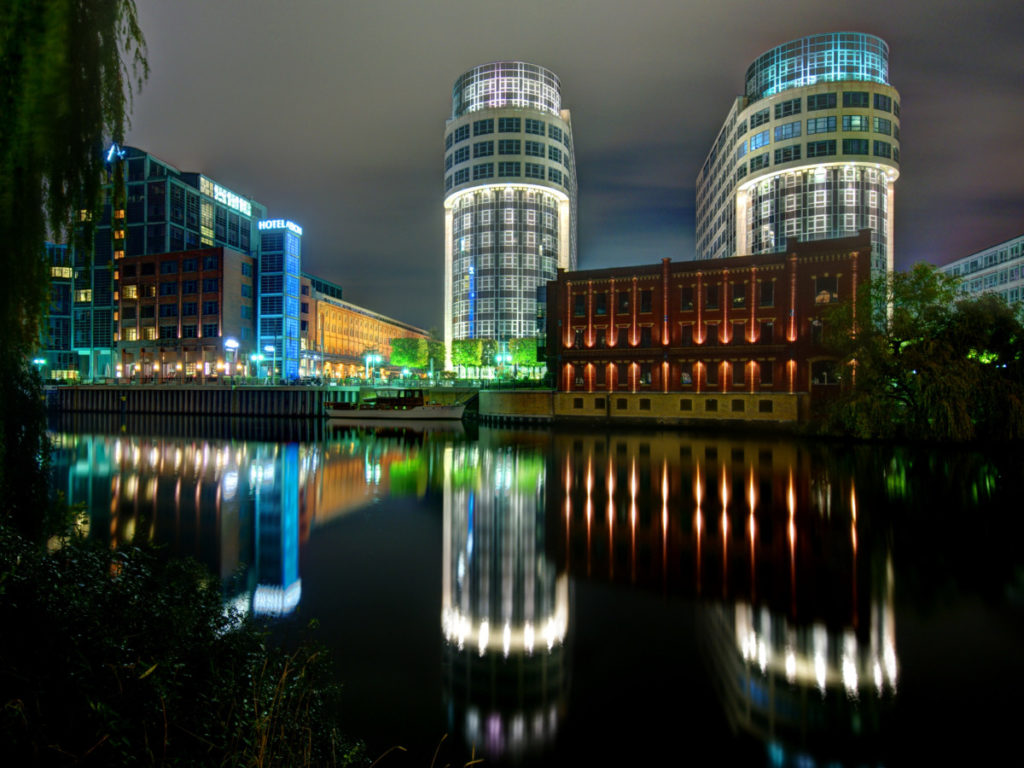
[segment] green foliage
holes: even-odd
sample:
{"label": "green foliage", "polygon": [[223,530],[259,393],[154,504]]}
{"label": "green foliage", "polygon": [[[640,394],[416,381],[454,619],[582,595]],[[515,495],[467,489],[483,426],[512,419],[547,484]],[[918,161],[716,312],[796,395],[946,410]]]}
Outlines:
{"label": "green foliage", "polygon": [[1014,439],[1024,437],[1024,325],[1001,297],[989,294],[971,298],[960,294],[956,280],[923,263],[909,271],[874,280],[855,307],[849,303],[836,308],[826,319],[826,341],[854,373],[855,384],[828,408],[827,421],[830,431],[868,437],[941,440]]}
{"label": "green foliage", "polygon": [[508,343],[508,347],[513,359],[514,364],[521,367],[534,367],[540,364],[537,358],[537,339],[532,337],[525,338],[512,338]]}
{"label": "green foliage", "polygon": [[428,362],[432,361],[434,370],[437,371],[443,370],[445,362],[446,346],[444,342],[436,339],[431,339],[428,343]]}
{"label": "green foliage", "polygon": [[427,340],[419,338],[396,338],[391,340],[391,352],[390,363],[395,366],[419,369],[427,368],[429,364],[429,350]]}
{"label": "green foliage", "polygon": [[0,622],[6,629],[0,636],[0,700],[4,705],[0,728],[6,759],[15,764],[284,766],[349,764],[361,755],[360,745],[346,740],[337,729],[338,685],[332,679],[330,662],[325,653],[309,643],[292,652],[266,646],[264,632],[254,624],[224,611],[216,582],[196,562],[177,560],[163,561],[141,550],[110,551],[75,540],[49,554],[2,527],[0,531]]}
{"label": "green foliage", "polygon": [[8,519],[38,542],[52,531],[47,485],[47,451],[39,402],[40,392],[29,360],[37,345],[49,291],[49,269],[43,245],[48,236],[59,241],[72,236],[80,254],[91,253],[94,221],[99,210],[104,143],[123,138],[128,104],[127,82],[139,84],[147,73],[144,44],[132,0],[10,0],[0,5],[0,243],[0,269],[5,278],[0,284],[0,410],[0,503]]}
{"label": "green foliage", "polygon": [[495,359],[499,351],[499,347],[498,342],[494,339],[481,339],[481,364],[490,366],[495,364]]}
{"label": "green foliage", "polygon": [[467,367],[479,367],[482,363],[482,351],[483,347],[481,339],[477,338],[475,339],[461,339],[453,340],[451,352],[453,365]]}

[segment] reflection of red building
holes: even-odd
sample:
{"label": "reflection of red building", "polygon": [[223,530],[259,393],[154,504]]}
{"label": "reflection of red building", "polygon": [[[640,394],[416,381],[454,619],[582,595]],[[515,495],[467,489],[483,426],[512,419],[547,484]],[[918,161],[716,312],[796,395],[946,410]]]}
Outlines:
{"label": "reflection of red building", "polygon": [[[549,355],[557,367],[558,391],[585,393],[651,393],[688,392],[696,396],[715,394],[825,394],[836,382],[836,367],[822,346],[822,311],[830,304],[854,298],[870,272],[870,233],[866,230],[853,237],[792,244],[786,253],[675,263],[667,258],[657,265],[559,273],[558,280],[549,284],[547,310]],[[679,402],[681,411],[699,404],[702,397]]]}

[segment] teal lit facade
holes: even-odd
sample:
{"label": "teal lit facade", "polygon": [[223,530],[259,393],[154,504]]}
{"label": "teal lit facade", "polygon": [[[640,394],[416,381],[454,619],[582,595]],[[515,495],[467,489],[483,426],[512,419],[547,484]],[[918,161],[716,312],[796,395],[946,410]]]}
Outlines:
{"label": "teal lit facade", "polygon": [[259,349],[273,348],[273,352],[263,352],[270,355],[270,365],[277,367],[276,375],[285,380],[292,381],[300,377],[300,293],[302,228],[293,222],[279,219],[259,221],[261,248],[259,267],[259,306],[258,317]]}
{"label": "teal lit facade", "polygon": [[747,69],[745,94],[748,99],[755,100],[768,97],[787,89],[812,85],[822,82],[859,81],[888,84],[888,45],[875,35],[851,32],[838,32],[813,35],[778,46],[759,56]]}

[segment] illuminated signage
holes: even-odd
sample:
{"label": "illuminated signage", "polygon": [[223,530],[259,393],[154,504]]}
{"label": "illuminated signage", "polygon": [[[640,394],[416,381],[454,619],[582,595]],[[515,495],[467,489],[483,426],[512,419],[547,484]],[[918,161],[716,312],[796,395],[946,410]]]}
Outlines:
{"label": "illuminated signage", "polygon": [[271,220],[263,220],[257,223],[259,231],[279,229],[287,229],[300,236],[302,235],[302,227],[289,220],[277,219]]}
{"label": "illuminated signage", "polygon": [[252,212],[251,204],[248,200],[213,182],[207,178],[201,175],[200,180],[200,192],[214,198],[218,202],[223,204],[247,216],[251,216]]}

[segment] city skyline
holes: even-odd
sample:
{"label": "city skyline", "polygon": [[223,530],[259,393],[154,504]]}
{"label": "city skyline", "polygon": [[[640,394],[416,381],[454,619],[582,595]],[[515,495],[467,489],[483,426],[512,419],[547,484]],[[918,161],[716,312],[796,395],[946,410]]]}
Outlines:
{"label": "city skyline", "polygon": [[138,5],[148,44],[152,76],[135,100],[128,140],[178,167],[211,175],[304,227],[304,267],[344,286],[347,298],[409,323],[441,329],[443,300],[442,227],[435,212],[445,193],[438,181],[438,155],[452,84],[461,72],[489,60],[520,59],[548,67],[560,76],[564,102],[572,106],[579,185],[579,267],[588,268],[694,258],[695,177],[750,61],[774,46],[812,33],[853,30],[878,35],[891,46],[891,75],[907,108],[901,176],[896,195],[895,246],[897,269],[921,260],[942,263],[1020,234],[1023,195],[1015,168],[1024,167],[1024,149],[1012,140],[1024,103],[1019,97],[1020,68],[1014,55],[1024,22],[1014,3],[999,2],[966,16],[955,3],[870,3],[853,11],[806,4],[769,15],[761,4],[727,3],[697,10],[603,3],[486,7],[462,2],[326,8],[245,3]]}

